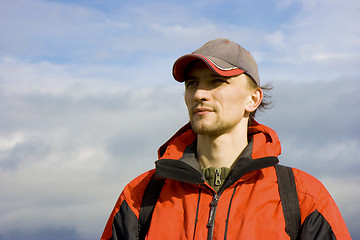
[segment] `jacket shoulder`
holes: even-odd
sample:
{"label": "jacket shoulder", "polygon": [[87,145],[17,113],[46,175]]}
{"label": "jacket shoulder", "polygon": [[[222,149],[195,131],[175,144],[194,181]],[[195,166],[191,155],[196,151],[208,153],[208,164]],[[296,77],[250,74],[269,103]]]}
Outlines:
{"label": "jacket shoulder", "polygon": [[151,178],[155,172],[155,168],[151,170],[146,172],[140,175],[135,178],[125,186],[119,198],[120,203],[121,202],[125,200],[131,209],[138,218],[139,214],[139,211],[141,204],[144,192]]}
{"label": "jacket shoulder", "polygon": [[[305,207],[308,211],[306,215],[316,210],[317,210],[321,213],[324,209],[325,210],[329,203],[334,204],[333,200],[331,196],[325,187],[320,180],[309,174],[299,169],[293,168],[298,195],[300,204],[305,205]],[[306,212],[302,213],[302,215]]]}
{"label": "jacket shoulder", "polygon": [[310,222],[315,223],[313,221],[309,221],[310,217],[313,220],[314,216],[318,216],[318,219],[324,219],[332,230],[337,239],[351,239],[347,228],[340,212],[334,200],[330,194],[320,180],[309,174],[305,172],[295,168],[293,168],[298,195],[301,212],[302,223],[307,222],[308,225]]}
{"label": "jacket shoulder", "polygon": [[127,184],[121,193],[109,218],[104,230],[101,240],[116,239],[135,239],[137,235],[139,213],[143,194],[148,183],[155,171],[154,169],[140,175]]}
{"label": "jacket shoulder", "polygon": [[313,176],[303,171],[296,168],[292,168],[294,173],[297,189],[298,193],[301,194],[314,198],[314,200],[318,200],[320,198],[329,196],[329,194],[320,180],[319,180]]}

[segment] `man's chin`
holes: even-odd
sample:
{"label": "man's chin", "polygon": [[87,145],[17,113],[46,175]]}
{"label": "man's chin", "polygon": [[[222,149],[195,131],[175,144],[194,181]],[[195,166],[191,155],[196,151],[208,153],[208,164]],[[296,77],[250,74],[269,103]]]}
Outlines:
{"label": "man's chin", "polygon": [[209,124],[201,123],[197,121],[196,122],[190,121],[192,128],[196,134],[197,133],[199,135],[219,135],[223,133],[223,129],[221,125],[213,123],[214,124]]}

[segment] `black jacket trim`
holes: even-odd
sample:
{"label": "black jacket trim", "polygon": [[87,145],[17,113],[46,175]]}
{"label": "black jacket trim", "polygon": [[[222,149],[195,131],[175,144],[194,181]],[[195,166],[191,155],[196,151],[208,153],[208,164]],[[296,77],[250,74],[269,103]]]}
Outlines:
{"label": "black jacket trim", "polygon": [[309,215],[308,215],[301,227],[297,240],[310,240],[314,239],[329,240],[336,240],[335,234],[334,233],[330,225],[327,221],[323,216],[323,215],[316,210]]}
{"label": "black jacket trim", "polygon": [[239,158],[237,161],[235,166],[229,174],[229,175],[226,181],[219,191],[219,193],[236,182],[241,177],[245,174],[249,172],[259,170],[264,168],[273,166],[279,162],[279,161],[277,157],[268,157],[256,159],[252,159],[250,155],[247,157]]}
{"label": "black jacket trim", "polygon": [[149,229],[154,208],[157,202],[164,184],[165,183],[165,179],[160,179],[156,180],[154,175],[153,175],[150,180],[144,192],[142,201],[141,206],[139,212],[139,240],[144,240]]}
{"label": "black jacket trim", "polygon": [[204,183],[204,181],[200,172],[187,164],[187,163],[178,160],[166,159],[162,159],[155,162],[156,166],[156,177],[159,178],[166,178],[184,182],[198,185]]}
{"label": "black jacket trim", "polygon": [[110,239],[108,240],[133,240],[133,237],[137,235],[138,233],[138,220],[136,216],[131,210],[129,206],[125,200],[124,200],[121,205],[119,210],[114,217],[114,219],[112,225],[112,235]]}

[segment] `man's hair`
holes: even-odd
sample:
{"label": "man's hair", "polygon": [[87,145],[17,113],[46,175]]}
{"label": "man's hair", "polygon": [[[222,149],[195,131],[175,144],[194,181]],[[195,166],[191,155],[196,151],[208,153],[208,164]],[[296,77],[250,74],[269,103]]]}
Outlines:
{"label": "man's hair", "polygon": [[254,90],[258,88],[261,88],[263,92],[263,97],[262,101],[256,110],[250,113],[249,118],[249,125],[254,118],[257,111],[258,110],[263,111],[272,107],[272,104],[270,92],[273,88],[273,86],[269,83],[263,86],[258,86],[254,80],[249,76],[248,77],[248,83],[251,90]]}

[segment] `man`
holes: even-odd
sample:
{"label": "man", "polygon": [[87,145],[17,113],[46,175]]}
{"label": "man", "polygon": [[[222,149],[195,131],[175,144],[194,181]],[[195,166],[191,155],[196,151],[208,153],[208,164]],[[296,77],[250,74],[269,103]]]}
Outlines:
{"label": "man", "polygon": [[[291,207],[285,209],[283,204],[289,201],[280,196],[280,180],[277,174],[277,157],[281,151],[279,139],[273,130],[253,120],[253,115],[257,108],[264,105],[262,90],[255,60],[247,51],[237,44],[227,39],[216,39],[209,42],[191,54],[184,55],[175,62],[173,68],[173,76],[177,81],[185,83],[185,102],[188,110],[190,121],[158,150],[159,159],[156,163],[156,169],[147,172],[136,178],[125,187],[118,200],[106,226],[101,239],[139,239],[139,235],[146,235],[147,239],[261,239],[290,239],[288,227],[297,224],[285,221],[287,211],[293,211],[299,205],[299,225],[291,239],[351,239],[337,206],[322,184],[313,177],[297,169],[292,169],[296,185],[295,200],[289,203]],[[154,176],[155,182],[165,178],[159,197],[154,197],[153,212],[148,230],[139,234],[139,218],[145,190],[149,186]],[[285,197],[292,194],[286,192]]]}

